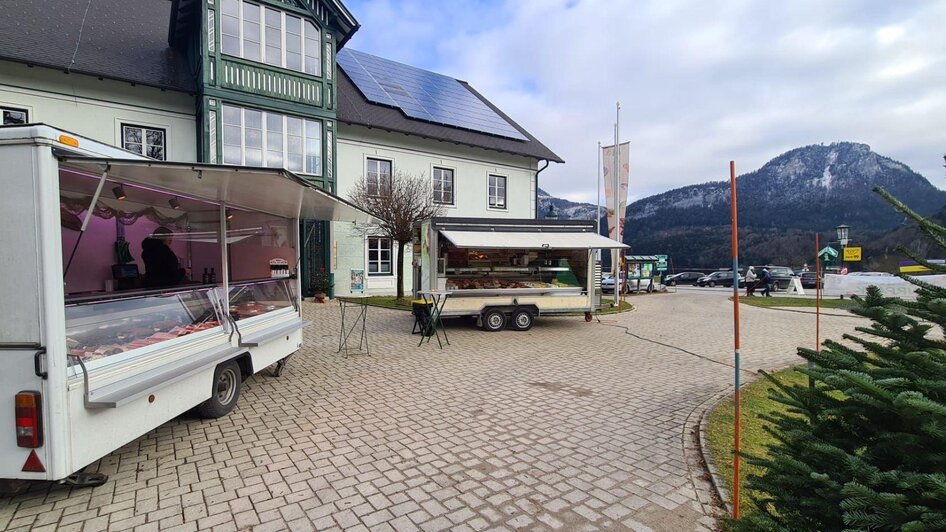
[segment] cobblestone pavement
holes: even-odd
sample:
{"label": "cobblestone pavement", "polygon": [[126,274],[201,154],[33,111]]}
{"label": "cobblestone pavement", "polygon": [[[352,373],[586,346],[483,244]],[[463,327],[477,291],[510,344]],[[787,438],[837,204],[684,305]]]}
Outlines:
{"label": "cobblestone pavement", "polygon": [[[440,351],[434,343],[418,348],[408,313],[370,308],[368,312],[372,357],[337,356],[338,306],[307,304],[306,313],[316,322],[306,333],[306,348],[294,357],[282,378],[259,375],[247,380],[237,411],[219,420],[202,420],[184,415],[112,453],[90,468],[111,475],[105,486],[83,490],[41,483],[15,498],[0,499],[0,529],[67,530],[282,530],[340,529],[353,530],[702,530],[714,526],[706,486],[686,449],[695,411],[732,382],[730,305],[723,294],[685,291],[632,298],[638,310],[586,324],[581,317],[541,318],[530,332],[484,333],[462,320],[449,326],[451,345]],[[781,367],[796,362],[795,346],[813,344],[814,317],[809,314],[743,307],[743,358],[746,369]],[[858,324],[858,318],[834,316],[823,319],[822,337],[836,337]]]}

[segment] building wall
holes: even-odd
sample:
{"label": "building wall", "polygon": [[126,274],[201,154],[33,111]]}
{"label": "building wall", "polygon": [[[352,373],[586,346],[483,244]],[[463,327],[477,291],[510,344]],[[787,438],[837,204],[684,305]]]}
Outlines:
{"label": "building wall", "polygon": [[121,147],[121,123],[162,128],[167,132],[167,159],[174,161],[197,161],[197,134],[195,116],[196,109],[195,96],[171,91],[77,74],[69,74],[51,69],[27,66],[19,63],[0,61],[0,69],[4,73],[0,80],[0,103],[29,111],[29,122],[40,122],[102,142]]}
{"label": "building wall", "polygon": [[[422,175],[431,178],[434,165],[454,169],[455,205],[445,207],[443,216],[493,218],[535,218],[535,174],[538,164],[534,159],[362,127],[340,124],[338,144],[338,172],[337,179],[338,195],[347,199],[355,183],[364,176],[368,157],[391,160],[394,174]],[[339,295],[350,294],[350,269],[364,269],[367,273],[365,237],[358,228],[349,223],[333,223],[332,236],[332,271],[335,275],[335,293]],[[493,209],[488,207],[488,178],[490,174],[507,176],[507,209]],[[392,274],[385,276],[366,276],[366,292],[373,295],[388,295],[396,292],[396,268],[392,268]],[[405,293],[410,293],[412,284],[411,252],[409,244],[405,249]]]}

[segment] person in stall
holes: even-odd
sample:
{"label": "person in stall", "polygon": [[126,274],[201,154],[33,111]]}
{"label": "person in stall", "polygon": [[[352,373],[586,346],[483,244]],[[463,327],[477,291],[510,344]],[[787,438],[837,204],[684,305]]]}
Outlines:
{"label": "person in stall", "polygon": [[159,288],[177,286],[185,280],[185,270],[180,267],[179,259],[171,249],[172,233],[168,228],[162,226],[157,228],[146,238],[142,242],[142,257],[145,267],[145,271],[143,284],[145,288]]}

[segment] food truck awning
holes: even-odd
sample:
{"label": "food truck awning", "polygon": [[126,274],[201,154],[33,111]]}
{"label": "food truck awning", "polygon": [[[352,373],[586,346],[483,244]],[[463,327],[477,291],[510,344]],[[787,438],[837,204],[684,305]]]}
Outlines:
{"label": "food truck awning", "polygon": [[588,232],[557,232],[473,231],[441,230],[441,234],[456,246],[463,248],[490,249],[603,249],[628,248],[629,246],[597,234]]}
{"label": "food truck awning", "polygon": [[295,174],[285,170],[223,165],[65,156],[60,158],[60,168],[82,173],[97,179],[105,171],[109,180],[215,203],[224,203],[228,206],[266,213],[286,218],[365,223],[379,223],[377,218],[343,199],[307,183]]}

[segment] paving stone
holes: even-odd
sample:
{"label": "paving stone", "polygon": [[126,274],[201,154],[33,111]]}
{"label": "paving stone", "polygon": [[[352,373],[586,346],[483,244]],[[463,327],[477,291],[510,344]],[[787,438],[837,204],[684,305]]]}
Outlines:
{"label": "paving stone", "polygon": [[[296,354],[280,379],[260,374],[246,380],[238,407],[226,417],[211,421],[181,416],[113,452],[88,468],[111,475],[108,485],[92,490],[64,489],[53,484],[13,498],[0,498],[0,529],[161,530],[313,529],[401,530],[626,529],[661,529],[652,516],[669,511],[693,517],[677,528],[700,530],[715,526],[709,493],[685,430],[700,405],[731,384],[731,331],[726,293],[680,289],[677,293],[632,298],[637,310],[589,323],[575,317],[541,318],[529,332],[485,334],[464,322],[447,323],[451,344],[442,350],[430,343],[417,348],[410,313],[369,308],[372,357],[337,356],[338,306],[305,303],[304,312],[315,324],[305,331],[305,347]],[[742,308],[743,360],[747,374],[797,363],[796,346],[811,343],[813,320],[809,314],[746,307]],[[856,317],[822,316],[822,337],[837,338],[864,322]],[[656,343],[627,335],[620,326]]]}

